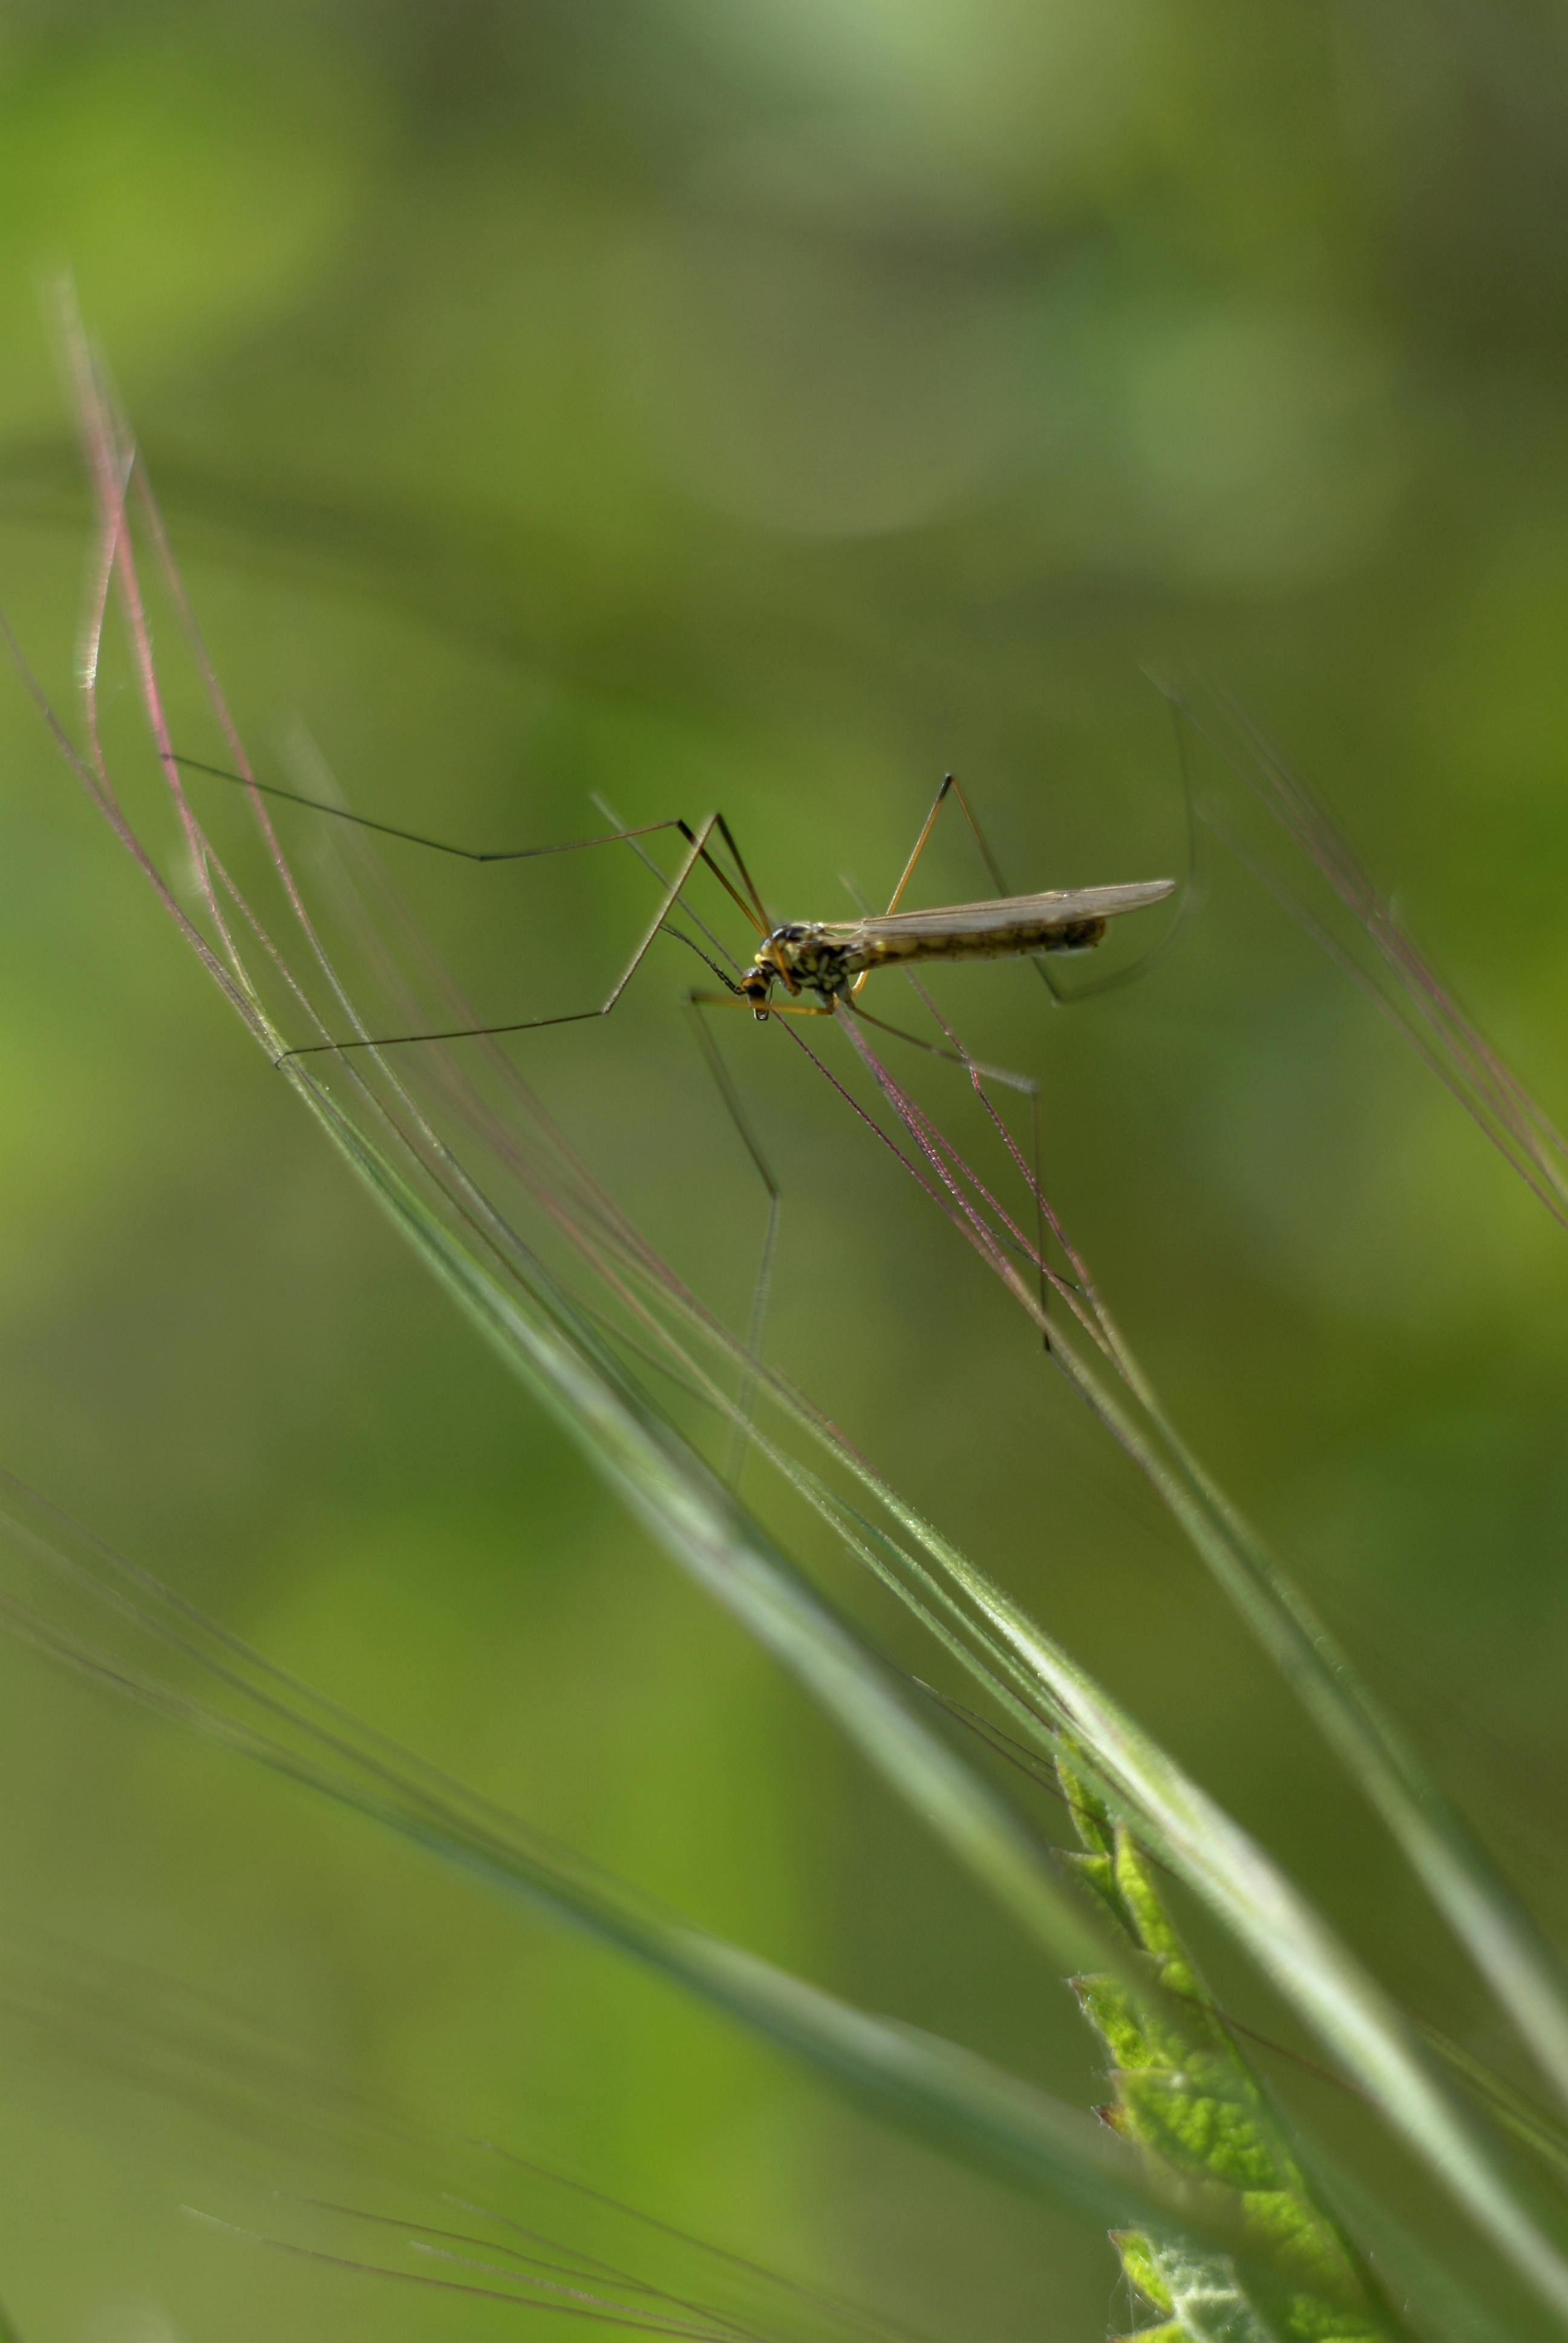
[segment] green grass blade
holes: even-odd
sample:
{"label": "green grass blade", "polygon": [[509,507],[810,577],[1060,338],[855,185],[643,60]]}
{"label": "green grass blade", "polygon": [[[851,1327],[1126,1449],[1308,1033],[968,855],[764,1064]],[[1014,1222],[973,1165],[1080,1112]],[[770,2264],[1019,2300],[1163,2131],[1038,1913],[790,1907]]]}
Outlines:
{"label": "green grass blade", "polygon": [[1053,1756],[1063,1754],[1062,1736],[1085,1755],[1098,1790],[1160,1856],[1199,1894],[1421,2159],[1554,2310],[1568,2317],[1568,2262],[1483,2134],[1441,2081],[1392,2000],[1259,1845],[1002,1590],[883,1484],[873,1483],[890,1512],[972,1608],[998,1679],[1020,1687],[1025,1698],[1009,1710],[1015,1722]]}
{"label": "green grass blade", "polygon": [[[1528,2210],[1481,2135],[1433,2077],[1393,2004],[1260,1849],[1009,1602],[987,1586],[989,1614],[1070,1729],[1081,1737],[1114,1796],[1156,1831],[1159,1851],[1200,1891],[1541,2297],[1568,2318],[1568,2263]],[[311,1101],[381,1200],[490,1339],[521,1373],[662,1543],[793,1668],[910,1799],[1040,1930],[1054,1929],[1054,1908],[1030,1895],[1018,1901],[1008,1855],[944,1749],[934,1764],[866,1655],[748,1533],[719,1485],[678,1464],[668,1444],[592,1375],[581,1355],[556,1329],[534,1323],[481,1270],[318,1091]],[[911,1757],[920,1769],[912,1783],[903,1765]],[[983,1583],[969,1570],[971,1594]]]}
{"label": "green grass blade", "polygon": [[[1050,1331],[1052,1357],[1099,1420],[1139,1466],[1386,1825],[1428,1893],[1538,2057],[1553,2087],[1568,2097],[1568,1967],[1454,1812],[1412,1746],[1372,1699],[1307,1604],[1182,1441],[1097,1294],[1085,1264],[1073,1256],[1072,1314],[1099,1354],[1092,1363],[1066,1325]],[[1042,1310],[999,1232],[990,1193],[877,1060],[857,1026],[849,1038],[935,1176],[920,1182],[1037,1324],[1046,1326]]]}
{"label": "green grass blade", "polygon": [[1559,2121],[1475,2056],[1440,2029],[1423,2020],[1418,2029],[1432,2053],[1458,2075],[1499,2126],[1547,2166],[1560,2182],[1568,2182],[1568,2134]]}

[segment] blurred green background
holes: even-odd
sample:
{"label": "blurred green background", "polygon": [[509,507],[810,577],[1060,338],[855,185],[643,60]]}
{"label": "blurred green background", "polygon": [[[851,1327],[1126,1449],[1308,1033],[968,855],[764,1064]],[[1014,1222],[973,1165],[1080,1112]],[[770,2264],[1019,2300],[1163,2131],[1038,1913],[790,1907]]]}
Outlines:
{"label": "blurred green background", "polygon": [[[307,738],[361,810],[479,845],[723,806],[780,914],[842,917],[891,885],[942,771],[969,786],[1016,885],[1076,885],[1180,870],[1181,764],[1144,668],[1217,673],[1309,772],[1484,1025],[1545,1095],[1560,1099],[1568,1001],[1568,36],[1555,10],[1154,5],[1154,0],[717,0],[12,8],[0,33],[0,590],[30,658],[66,703],[88,519],[38,288],[71,268],[145,444],[205,627],[255,757],[286,779]],[[726,1622],[709,1612],[602,1496],[332,1161],[245,1041],[62,766],[20,688],[0,690],[0,1459],[232,1626],[536,1823],[775,1958],[1092,2102],[1091,2046],[1057,1982]],[[286,2258],[198,2225],[181,2205],[286,2227],[267,2187],[315,2178],[311,2089],[282,2086],[265,2122],[239,2087],[241,2038],[442,2127],[501,2140],[942,2334],[1094,2338],[1124,2317],[1107,2247],[890,2137],[718,2023],[577,1945],[128,1711],[0,1648],[0,2290],[30,2343],[431,2336],[506,2316]],[[1050,1188],[1176,1415],[1322,1604],[1549,1917],[1564,1919],[1568,1246],[1394,1036],[1266,897],[1221,859],[1177,946],[1142,980],[1061,1013],[1022,968],[958,970],[940,989],[970,1047],[1040,1079]],[[769,1345],[910,1498],[1024,1594],[1046,1622],[1269,1839],[1425,2015],[1493,2048],[1462,1974],[1425,1929],[1413,1893],[1121,1459],[1058,1385],[1025,1324],[943,1224],[779,1041],[738,1019],[722,1037],[787,1196]],[[621,1011],[516,1052],[619,1194],[737,1319],[761,1233],[760,1197],[677,1010],[694,966],[657,951]],[[618,965],[642,915],[636,868],[586,857],[523,874],[387,853],[487,1014],[590,1000]],[[961,834],[931,851],[925,899],[984,891]],[[407,2200],[372,2165],[329,2192],[397,2211]],[[941,1068],[900,1060],[933,1111],[959,1114]]]}

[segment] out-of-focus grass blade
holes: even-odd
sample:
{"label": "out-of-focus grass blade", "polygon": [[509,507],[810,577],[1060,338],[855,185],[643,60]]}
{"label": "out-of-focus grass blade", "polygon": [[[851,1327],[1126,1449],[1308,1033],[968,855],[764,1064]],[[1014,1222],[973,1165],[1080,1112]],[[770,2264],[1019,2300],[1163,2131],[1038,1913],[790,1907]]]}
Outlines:
{"label": "out-of-focus grass blade", "polygon": [[[1006,2076],[946,2044],[862,2014],[676,1919],[558,1846],[538,1844],[523,1826],[280,1671],[14,1483],[8,1483],[12,1538],[58,1579],[187,1667],[193,1663],[249,1714],[240,1720],[169,1684],[165,1675],[59,1627],[12,1594],[0,1594],[0,1624],[53,1661],[387,1830],[494,1885],[528,1900],[664,1974],[945,2146],[1028,2185],[1057,2191],[1111,2223],[1136,2219],[1235,2262],[1267,2289],[1279,2282],[1267,2238],[1238,2233],[1222,2208],[1146,2173],[1129,2183],[1098,2128]],[[1423,2331],[1432,2338],[1478,2333],[1489,2343],[1521,2343],[1520,2333],[1455,2319],[1461,2293],[1446,2277],[1423,2299]],[[1064,2181],[1052,2159],[1090,2147],[1091,2170]],[[1394,2265],[1422,2270],[1422,2257],[1390,2235]]]}
{"label": "out-of-focus grass blade", "polygon": [[[1292,888],[1259,864],[1217,811],[1205,814],[1211,827],[1372,1000],[1400,1025],[1409,1041],[1562,1226],[1568,1227],[1568,1141],[1481,1031],[1441,974],[1421,950],[1312,789],[1228,695],[1214,693],[1220,720],[1213,722],[1169,692],[1172,700],[1318,872],[1353,921],[1357,933],[1342,938],[1318,918]],[[1370,947],[1377,964],[1370,965],[1359,947]]]}
{"label": "out-of-focus grass blade", "polygon": [[[863,2011],[667,1912],[598,1867],[530,1835],[504,1813],[398,1751],[347,1713],[298,1687],[144,1574],[121,1564],[122,1586],[109,1585],[99,1605],[199,1666],[251,1714],[236,1717],[192,1696],[138,1663],[57,1625],[14,1595],[0,1596],[0,1625],[48,1659],[329,1800],[511,1896],[518,1896],[656,1970],[949,2149],[1026,2186],[1061,2197],[1108,2223],[1156,2220],[1258,2261],[1258,2247],[1195,2189],[1149,2170],[1096,2122],[949,2041]],[[61,1519],[35,1503],[11,1514],[12,1536],[52,1574],[83,1589],[84,1565],[40,1533],[27,1514]],[[99,1578],[106,1551],[83,1536],[79,1543],[96,1558]],[[26,1494],[11,1484],[14,1510]]]}
{"label": "out-of-focus grass blade", "polygon": [[1418,2030],[1434,2055],[1457,2074],[1501,2127],[1550,2167],[1561,2182],[1568,2182],[1568,2136],[1562,2125],[1522,2091],[1439,2028],[1422,2021]]}
{"label": "out-of-focus grass blade", "polygon": [[[950,1577],[965,1586],[1024,1666],[1030,1691],[1048,1699],[1062,1728],[1082,1740],[1117,1805],[1155,1833],[1158,1850],[1205,1897],[1385,2113],[1545,2299],[1568,2317],[1568,2267],[1473,2126],[1432,2075],[1394,2005],[1256,1844],[999,1591],[941,1544]],[[907,1712],[890,1711],[868,1660],[778,1559],[760,1549],[716,1483],[710,1487],[588,1373],[574,1347],[534,1324],[457,1245],[318,1091],[311,1095],[330,1130],[467,1309],[664,1544],[793,1668],[895,1781],[900,1754],[911,1747]],[[923,1762],[916,1804],[1011,1901],[989,1828],[977,1839],[973,1799],[940,1767]]]}
{"label": "out-of-focus grass blade", "polygon": [[296,2223],[325,2222],[330,2237],[403,2238],[414,2261],[439,2258],[442,2241],[460,2247],[459,2229],[539,2308],[559,2301],[577,2278],[587,2316],[598,2296],[606,2319],[618,2311],[700,2322],[715,2343],[926,2343],[917,2332],[856,2299],[726,2248],[534,2158],[455,2134],[418,2107],[350,2081],[326,2046],[294,2039],[187,1976],[15,1920],[0,1921],[0,2018],[8,2038],[86,2086],[152,2094],[230,2146],[240,2141],[312,2175],[311,2195],[270,2192],[261,2217],[236,2218],[256,2203],[251,2180],[204,2158],[196,2204],[184,2210],[287,2248]]}

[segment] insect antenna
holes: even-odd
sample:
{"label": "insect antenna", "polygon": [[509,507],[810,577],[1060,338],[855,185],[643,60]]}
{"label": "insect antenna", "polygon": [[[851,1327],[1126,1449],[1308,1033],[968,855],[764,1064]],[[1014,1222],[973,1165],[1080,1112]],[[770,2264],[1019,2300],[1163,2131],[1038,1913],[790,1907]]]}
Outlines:
{"label": "insect antenna", "polygon": [[[750,1444],[762,1369],[762,1355],[784,1192],[755,1134],[727,1064],[704,1015],[699,997],[689,993],[687,1007],[713,1081],[768,1194],[767,1220],[749,1320],[744,1367],[732,1423],[725,1474],[730,1488],[737,1487]],[[725,977],[732,993],[740,990]]]}

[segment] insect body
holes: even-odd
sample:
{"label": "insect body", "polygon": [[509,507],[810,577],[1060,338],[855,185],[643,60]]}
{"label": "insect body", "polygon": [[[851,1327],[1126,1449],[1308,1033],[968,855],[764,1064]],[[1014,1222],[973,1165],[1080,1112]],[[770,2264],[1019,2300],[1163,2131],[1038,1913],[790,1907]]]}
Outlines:
{"label": "insect body", "polygon": [[788,923],[767,933],[739,987],[759,1022],[768,1019],[776,983],[796,995],[809,990],[827,1011],[851,999],[875,968],[916,961],[1012,958],[1047,953],[1081,954],[1101,942],[1108,918],[1161,901],[1174,892],[1175,880],[1160,880],[1003,898],[920,911],[890,912],[843,923]]}
{"label": "insect body", "polygon": [[[699,863],[715,878],[761,939],[750,964],[736,978],[695,945],[727,990],[722,993],[692,992],[686,997],[694,1007],[749,1006],[759,1023],[775,1014],[821,1016],[856,1009],[856,998],[873,969],[924,961],[1081,954],[1099,945],[1110,918],[1162,901],[1175,892],[1177,881],[1162,880],[990,899],[921,910],[898,909],[947,798],[953,795],[999,887],[1005,882],[955,777],[944,778],[886,911],[849,921],[771,923],[727,821],[716,812],[696,828],[674,818],[558,846],[482,851],[412,831],[191,759],[178,756],[177,764],[476,864],[513,861],[628,840],[648,861],[639,841],[659,831],[675,830],[686,843],[679,867],[630,958],[601,1002],[583,1009],[484,1026],[310,1042],[282,1053],[284,1058],[524,1031],[609,1014],[658,934],[675,930],[668,920]],[[719,840],[732,860],[734,878],[715,856]],[[796,998],[775,1001],[776,985]]]}

